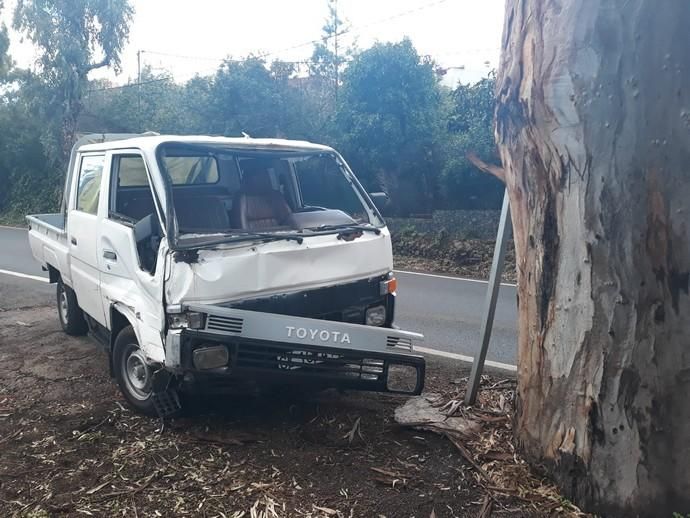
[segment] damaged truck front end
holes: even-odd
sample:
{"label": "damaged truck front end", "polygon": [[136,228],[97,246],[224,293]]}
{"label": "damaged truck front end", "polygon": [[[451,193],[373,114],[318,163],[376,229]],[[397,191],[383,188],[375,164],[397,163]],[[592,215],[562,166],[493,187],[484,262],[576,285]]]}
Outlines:
{"label": "damaged truck front end", "polygon": [[423,339],[422,335],[393,329],[396,281],[389,269],[385,251],[390,249],[390,235],[369,234],[351,242],[344,241],[335,235],[307,237],[302,244],[282,241],[172,253],[165,287],[168,321],[164,365],[192,390],[223,390],[245,381],[267,384],[308,384],[317,388],[331,387],[417,394],[423,389],[424,359],[413,352],[414,345]]}
{"label": "damaged truck front end", "polygon": [[[376,207],[340,156],[332,150],[318,145],[313,149],[230,149],[221,147],[172,144],[157,151],[158,165],[168,181],[168,233],[172,245],[166,264],[164,291],[167,316],[165,366],[189,387],[222,389],[242,379],[267,383],[306,383],[320,387],[333,387],[419,394],[424,386],[424,359],[413,350],[423,336],[393,328],[396,282],[392,272],[391,236]],[[198,168],[195,185],[175,185],[175,169],[184,160],[196,160]],[[189,214],[187,207],[192,190],[204,191],[204,204],[194,208],[213,217]],[[224,199],[222,190],[213,186],[226,186],[233,195]],[[223,222],[223,211],[229,207],[229,220]]]}

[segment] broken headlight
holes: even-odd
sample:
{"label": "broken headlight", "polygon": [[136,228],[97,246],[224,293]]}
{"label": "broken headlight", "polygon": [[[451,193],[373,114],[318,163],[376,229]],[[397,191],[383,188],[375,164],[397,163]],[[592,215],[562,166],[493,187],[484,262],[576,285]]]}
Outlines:
{"label": "broken headlight", "polygon": [[168,324],[171,329],[203,329],[205,325],[205,314],[198,312],[181,312],[183,313],[168,314]]}

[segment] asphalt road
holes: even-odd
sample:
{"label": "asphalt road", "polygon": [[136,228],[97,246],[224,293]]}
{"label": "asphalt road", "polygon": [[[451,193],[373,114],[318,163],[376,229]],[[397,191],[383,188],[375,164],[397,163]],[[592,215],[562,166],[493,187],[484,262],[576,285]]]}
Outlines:
{"label": "asphalt road", "polygon": [[[475,356],[479,346],[479,336],[487,283],[451,277],[398,271],[396,275],[399,281],[396,317],[396,324],[406,330],[421,332],[425,335],[425,347],[464,356]],[[48,279],[32,256],[25,230],[0,227],[0,311],[42,304],[52,304],[55,296],[55,286],[30,278],[36,276]],[[491,342],[487,358],[492,361],[516,365],[516,333],[517,323],[516,290],[514,286],[501,285]],[[20,277],[1,272],[5,270],[30,277]]]}

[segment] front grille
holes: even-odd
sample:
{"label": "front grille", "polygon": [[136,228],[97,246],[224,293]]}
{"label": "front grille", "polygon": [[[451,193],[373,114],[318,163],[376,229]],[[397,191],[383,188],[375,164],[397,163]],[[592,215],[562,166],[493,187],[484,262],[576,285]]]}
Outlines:
{"label": "front grille", "polygon": [[407,337],[387,336],[386,345],[389,347],[399,347],[404,348],[408,350],[412,350],[412,339]]}
{"label": "front grille", "polygon": [[236,317],[230,317],[214,315],[209,315],[207,321],[206,328],[207,330],[218,331],[237,334],[241,334],[243,327],[243,319]]}
{"label": "front grille", "polygon": [[296,374],[317,377],[339,378],[346,380],[385,381],[385,364],[383,360],[359,357],[350,354],[325,352],[302,349],[289,349],[259,344],[239,344],[237,353],[236,368],[259,370],[268,370],[286,373],[292,372]]}

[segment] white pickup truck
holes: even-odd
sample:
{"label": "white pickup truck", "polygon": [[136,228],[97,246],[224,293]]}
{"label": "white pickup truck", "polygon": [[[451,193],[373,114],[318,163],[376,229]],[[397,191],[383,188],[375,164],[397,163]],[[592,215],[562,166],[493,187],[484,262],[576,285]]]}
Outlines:
{"label": "white pickup truck", "polygon": [[396,281],[393,275],[391,237],[373,201],[386,196],[380,193],[367,194],[340,155],[329,147],[300,141],[236,138],[145,135],[93,135],[82,138],[74,147],[66,180],[61,213],[28,216],[30,249],[57,286],[57,307],[61,326],[70,335],[90,334],[110,352],[111,372],[128,402],[142,413],[167,415],[179,410],[179,391],[225,390],[240,382],[274,385],[309,383],[316,388],[333,387],[419,394],[423,388],[425,361],[413,348],[423,336],[393,327]]}

